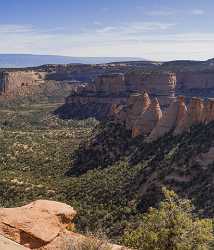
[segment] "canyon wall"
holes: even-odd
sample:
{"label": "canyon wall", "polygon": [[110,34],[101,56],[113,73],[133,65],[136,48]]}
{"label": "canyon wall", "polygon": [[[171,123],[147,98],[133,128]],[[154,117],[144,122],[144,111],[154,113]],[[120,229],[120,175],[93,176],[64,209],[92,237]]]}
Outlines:
{"label": "canyon wall", "polygon": [[14,71],[10,72],[8,71],[4,71],[1,73],[0,80],[0,90],[2,95],[6,95],[10,96],[17,95],[24,95],[29,93],[32,89],[33,88],[42,84],[44,84],[45,77],[45,73],[43,72],[29,71]]}
{"label": "canyon wall", "polygon": [[214,96],[214,71],[187,71],[185,72],[178,72],[176,73],[177,79],[176,93],[191,97],[195,95],[203,97],[210,97]]}
{"label": "canyon wall", "polygon": [[176,74],[166,72],[160,73],[140,73],[140,75],[134,71],[126,74],[119,73],[109,74],[105,74],[97,76],[94,82],[83,85],[81,83],[71,94],[65,101],[65,104],[55,112],[62,118],[68,119],[71,118],[80,118],[82,119],[90,117],[94,117],[98,119],[104,119],[111,115],[113,109],[118,109],[117,105],[127,106],[131,100],[140,99],[133,105],[138,105],[138,107],[132,107],[136,111],[140,106],[141,98],[143,98],[143,94],[146,90],[151,97],[158,97],[161,106],[164,110],[175,98]]}
{"label": "canyon wall", "polygon": [[174,100],[171,103],[167,109],[163,111],[160,106],[157,98],[151,99],[147,93],[145,92],[140,99],[132,96],[129,97],[129,104],[118,109],[115,106],[113,116],[115,122],[124,124],[128,129],[132,130],[132,136],[136,137],[140,135],[146,136],[147,142],[155,141],[166,134],[171,133],[175,136],[179,135],[190,130],[191,127],[198,124],[206,124],[210,122],[214,121],[214,99],[210,98],[205,100],[199,97],[192,97],[188,105],[186,105],[184,96],[179,96]]}
{"label": "canyon wall", "polygon": [[145,91],[150,94],[149,95],[158,97],[161,104],[161,106],[163,106],[167,107],[175,97],[176,79],[176,75],[175,73],[167,72],[153,72],[145,73],[144,71],[140,70],[132,70],[125,75],[127,89],[131,91],[141,92]]}

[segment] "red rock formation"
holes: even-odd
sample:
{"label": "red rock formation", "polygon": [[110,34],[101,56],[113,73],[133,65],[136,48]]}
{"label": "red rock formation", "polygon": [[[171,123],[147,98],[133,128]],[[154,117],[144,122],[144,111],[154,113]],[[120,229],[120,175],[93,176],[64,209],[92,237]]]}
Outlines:
{"label": "red rock formation", "polygon": [[1,87],[1,91],[3,95],[13,96],[14,95],[28,95],[32,90],[35,86],[39,86],[40,84],[44,84],[45,74],[44,72],[29,71],[25,70],[27,71],[14,71],[12,72],[6,71],[2,73]]}
{"label": "red rock formation", "polygon": [[127,88],[127,89],[132,91],[141,92],[146,91],[150,95],[154,95],[158,97],[160,104],[164,107],[168,106],[175,97],[174,98],[176,83],[176,75],[175,73],[165,72],[156,72],[146,73],[141,70],[135,70],[128,72],[125,76],[125,77]]}
{"label": "red rock formation", "polygon": [[[72,227],[71,224],[76,214],[75,210],[68,205],[53,201],[39,200],[22,207],[12,208],[0,208],[0,234],[30,249],[45,250],[66,250],[73,246],[79,246],[83,242],[91,241],[91,239],[79,234],[66,230],[67,226]],[[119,250],[126,249],[121,246],[108,244],[111,250]],[[14,248],[9,248],[16,250],[27,249],[25,248],[19,247],[14,244]],[[0,240],[0,247],[1,245],[1,238]],[[99,240],[95,241],[99,243]],[[7,248],[1,249],[6,250]]]}
{"label": "red rock formation", "polygon": [[149,134],[156,125],[158,121],[162,118],[162,112],[157,98],[153,98],[152,102],[148,108],[138,117],[134,126],[132,129],[132,136],[135,137],[141,134],[145,134],[145,135]]}
{"label": "red rock formation", "polygon": [[188,127],[193,126],[191,125],[197,124],[203,122],[203,118],[204,104],[203,99],[197,97],[193,97],[190,102],[189,106],[188,107]]}
{"label": "red rock formation", "polygon": [[136,126],[135,125],[138,118],[140,116],[147,110],[150,105],[151,102],[149,97],[147,93],[145,91],[143,94],[139,93],[132,94],[128,99],[128,102],[126,116],[126,127],[129,129],[131,129]]}
{"label": "red rock formation", "polygon": [[125,79],[123,74],[105,74],[107,75],[102,75],[97,77],[95,81],[95,87],[97,92],[103,92],[109,94],[118,94],[125,91]]}
{"label": "red rock formation", "polygon": [[208,123],[214,120],[214,99],[209,98],[206,102],[205,100],[204,106],[203,119],[202,119],[204,123]]}
{"label": "red rock formation", "polygon": [[180,134],[186,130],[188,126],[187,121],[188,123],[188,113],[187,108],[185,103],[185,99],[184,96],[179,96],[178,99],[178,111],[176,121],[176,127],[174,131],[174,135],[176,135]]}
{"label": "red rock formation", "polygon": [[75,210],[71,207],[65,204],[57,202],[51,201],[39,200],[22,207],[14,208],[0,208],[0,233],[5,236],[15,241],[20,244],[33,249],[37,249],[46,245],[57,238],[60,233],[71,223],[76,214]]}
{"label": "red rock formation", "polygon": [[3,250],[29,250],[29,248],[24,248],[26,247],[22,246],[15,242],[10,240],[7,238],[1,235],[0,236],[0,249]]}
{"label": "red rock formation", "polygon": [[148,142],[156,140],[166,134],[173,130],[176,126],[177,116],[179,108],[179,106],[178,101],[173,101],[168,109],[164,112],[162,117],[147,139]]}

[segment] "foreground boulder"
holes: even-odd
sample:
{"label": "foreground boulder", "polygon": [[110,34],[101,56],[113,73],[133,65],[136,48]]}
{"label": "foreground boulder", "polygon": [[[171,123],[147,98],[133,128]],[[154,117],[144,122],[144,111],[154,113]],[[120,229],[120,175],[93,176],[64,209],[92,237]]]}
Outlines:
{"label": "foreground boulder", "polygon": [[[86,237],[80,234],[79,234],[66,230],[75,226],[71,223],[76,215],[76,211],[70,206],[63,203],[45,200],[38,200],[36,201],[24,206],[15,208],[0,208],[0,235],[2,235],[2,240],[0,237],[0,249],[5,250],[9,249],[14,250],[30,249],[45,250],[52,250],[85,249],[83,244],[101,244],[100,243],[108,245],[108,249],[115,250],[125,249],[120,246],[107,243],[103,243],[95,238],[91,237]],[[6,246],[10,243],[11,248],[1,248],[1,244]],[[20,245],[24,246],[23,249]]]}
{"label": "foreground boulder", "polygon": [[3,250],[26,250],[28,249],[20,245],[13,241],[12,241],[5,237],[1,235],[0,236],[0,249]]}
{"label": "foreground boulder", "polygon": [[74,209],[68,205],[53,201],[39,200],[22,207],[12,208],[0,208],[0,234],[1,234],[18,243],[32,249],[37,249],[46,245],[56,239],[69,225],[74,218],[76,214]]}

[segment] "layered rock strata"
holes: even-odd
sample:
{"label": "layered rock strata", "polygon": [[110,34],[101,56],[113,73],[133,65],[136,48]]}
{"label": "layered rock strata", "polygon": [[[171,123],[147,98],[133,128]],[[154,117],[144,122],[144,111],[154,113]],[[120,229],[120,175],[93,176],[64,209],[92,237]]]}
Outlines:
{"label": "layered rock strata", "polygon": [[40,85],[44,84],[45,78],[45,74],[44,72],[40,72],[29,70],[25,70],[27,71],[16,71],[8,72],[10,71],[5,71],[1,73],[0,88],[0,92],[4,95],[8,96],[21,95],[28,95],[30,91],[34,88],[39,86]]}
{"label": "layered rock strata", "polygon": [[[175,97],[174,96],[176,81],[176,76],[172,73],[149,73],[134,71],[124,74],[106,74],[98,76],[93,83],[87,84],[78,88],[72,92],[70,96],[66,98],[65,103],[56,113],[62,118],[68,119],[69,118],[83,118],[94,117],[98,119],[105,119],[112,113],[112,109],[115,110],[121,109],[121,106],[127,106],[129,118],[128,120],[130,124],[127,123],[127,127],[131,128],[136,121],[136,117],[141,115],[147,109],[144,98],[149,98],[142,94],[146,92],[151,96],[157,96],[161,107],[165,109]],[[123,116],[121,112],[119,116]]]}
{"label": "layered rock strata", "polygon": [[139,94],[131,95],[128,100],[127,105],[114,105],[112,109],[112,115],[117,123],[119,122],[125,125],[127,129],[132,130],[132,136],[135,137],[142,135],[147,136],[146,140],[149,142],[154,141],[168,133],[173,133],[175,136],[187,131],[194,125],[200,124],[202,123],[206,124],[214,120],[214,99],[209,99],[205,101],[202,99],[197,97],[193,97],[190,102],[188,106],[186,106],[184,96],[178,96],[163,113],[157,98],[151,99],[145,91],[143,94]]}
{"label": "layered rock strata", "polygon": [[209,98],[206,102],[202,99],[197,97],[193,97],[190,102],[188,106],[185,105],[184,98],[183,96],[179,96],[176,101],[174,101],[166,111],[149,136],[147,140],[152,141],[156,140],[167,133],[171,132],[175,135],[179,135],[185,131],[187,131],[194,125],[203,123],[205,124],[214,121],[214,100]]}

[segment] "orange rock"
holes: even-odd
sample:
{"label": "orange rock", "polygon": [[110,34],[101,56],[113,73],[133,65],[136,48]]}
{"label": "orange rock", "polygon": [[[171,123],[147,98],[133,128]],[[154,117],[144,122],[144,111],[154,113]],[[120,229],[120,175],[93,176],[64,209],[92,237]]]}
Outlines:
{"label": "orange rock", "polygon": [[22,207],[12,208],[0,208],[0,234],[1,234],[20,244],[33,249],[37,249],[46,245],[55,239],[71,222],[74,218],[76,214],[74,209],[68,205],[61,203],[53,201],[39,200]]}
{"label": "orange rock", "polygon": [[214,99],[209,98],[204,104],[204,108],[203,121],[204,123],[208,123],[214,120]]}
{"label": "orange rock", "polygon": [[141,114],[138,118],[135,125],[132,130],[132,136],[135,137],[141,134],[149,134],[156,125],[158,121],[162,118],[162,112],[157,98],[154,98],[152,101],[151,105]]}
{"label": "orange rock", "polygon": [[176,124],[177,116],[179,108],[178,101],[173,101],[169,107],[164,113],[162,117],[159,121],[156,126],[152,131],[148,138],[147,139],[148,142],[154,141],[166,134],[170,132],[175,128]]}
{"label": "orange rock", "polygon": [[147,110],[151,103],[151,101],[148,94],[145,91],[143,94],[139,93],[132,94],[128,99],[127,115],[126,120],[126,127],[129,129],[131,129],[136,126],[135,125],[138,118],[140,116]]}
{"label": "orange rock", "polygon": [[179,96],[178,99],[178,111],[176,121],[176,127],[174,131],[174,135],[176,135],[180,134],[185,131],[188,127],[188,123],[187,125],[188,119],[188,113],[187,108],[185,103],[185,99],[184,96]]}
{"label": "orange rock", "polygon": [[189,106],[188,107],[188,126],[190,127],[195,124],[197,124],[203,122],[203,116],[204,106],[203,99],[202,99],[198,97],[193,97],[190,102]]}

